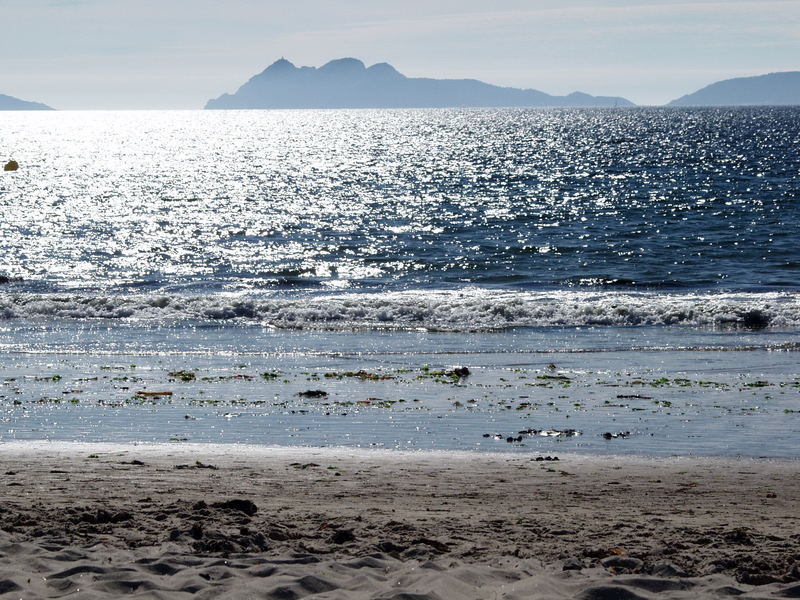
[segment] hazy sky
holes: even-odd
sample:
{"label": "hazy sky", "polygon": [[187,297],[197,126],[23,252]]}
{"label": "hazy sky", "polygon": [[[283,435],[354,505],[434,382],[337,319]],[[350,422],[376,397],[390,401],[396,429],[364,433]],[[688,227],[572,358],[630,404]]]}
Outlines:
{"label": "hazy sky", "polygon": [[319,66],[331,58],[354,56],[369,64],[388,61],[407,76],[472,77],[496,84],[539,89],[556,95],[578,90],[593,94],[622,95],[639,104],[661,104],[717,80],[776,71],[800,70],[800,0],[675,1],[671,0],[491,0],[280,0],[0,0],[0,92],[66,109],[105,108],[201,108],[208,98],[234,91],[246,80],[283,55],[297,65]]}

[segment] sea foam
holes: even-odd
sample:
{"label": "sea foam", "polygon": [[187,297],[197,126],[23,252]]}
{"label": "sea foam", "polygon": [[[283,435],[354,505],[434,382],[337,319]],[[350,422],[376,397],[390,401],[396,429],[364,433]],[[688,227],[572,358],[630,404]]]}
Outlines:
{"label": "sea foam", "polygon": [[744,293],[672,294],[641,292],[636,293],[576,291],[529,292],[469,289],[458,291],[416,291],[369,294],[351,293],[304,295],[176,295],[0,294],[0,319],[72,319],[185,320],[257,322],[279,328],[340,330],[353,329],[384,329],[464,331],[501,329],[516,327],[581,326],[694,326],[698,327],[735,326],[758,328],[792,329],[800,326],[800,295],[789,293]]}

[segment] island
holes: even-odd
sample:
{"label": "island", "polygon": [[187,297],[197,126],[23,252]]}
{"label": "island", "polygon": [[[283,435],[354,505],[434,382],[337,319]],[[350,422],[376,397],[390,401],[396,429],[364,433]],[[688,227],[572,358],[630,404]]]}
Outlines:
{"label": "island", "polygon": [[772,73],[758,76],[728,79],[714,83],[695,92],[672,101],[667,105],[677,107],[694,106],[792,105],[800,105],[800,71]]}
{"label": "island", "polygon": [[378,63],[367,68],[362,61],[352,58],[335,59],[320,67],[297,67],[283,57],[247,81],[235,94],[225,94],[206,103],[205,109],[340,108],[425,108],[448,107],[630,107],[634,104],[621,97],[600,97],[578,92],[563,96],[553,96],[537,90],[495,86],[473,79],[439,79],[406,77],[388,63]]}
{"label": "island", "polygon": [[16,110],[20,111],[33,110],[54,110],[53,108],[41,103],[22,100],[8,95],[0,94],[0,110]]}

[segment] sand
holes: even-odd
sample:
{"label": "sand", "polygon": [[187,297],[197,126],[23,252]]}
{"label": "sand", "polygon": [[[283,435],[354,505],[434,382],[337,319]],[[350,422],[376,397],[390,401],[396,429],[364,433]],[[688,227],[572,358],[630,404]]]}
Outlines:
{"label": "sand", "polygon": [[9,442],[0,445],[0,598],[198,598],[461,600],[557,598],[610,599],[665,598],[800,598],[800,462],[794,460],[559,456],[557,461],[534,455],[387,452],[345,449],[285,449],[243,446],[62,444]]}

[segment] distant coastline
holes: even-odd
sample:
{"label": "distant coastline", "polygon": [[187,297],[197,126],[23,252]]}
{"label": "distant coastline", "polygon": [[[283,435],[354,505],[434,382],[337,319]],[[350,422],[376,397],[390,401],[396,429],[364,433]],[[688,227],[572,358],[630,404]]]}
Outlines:
{"label": "distant coastline", "polygon": [[785,106],[800,105],[800,71],[773,73],[758,76],[737,78],[715,82],[693,93],[681,97],[668,103],[667,106],[678,107],[705,106]]}
{"label": "distant coastline", "polygon": [[[574,92],[564,96],[551,95],[538,90],[497,86],[474,79],[439,79],[407,77],[388,63],[379,63],[368,67],[359,59],[345,58],[330,61],[321,67],[298,67],[283,57],[251,78],[231,94],[225,93],[205,103],[205,110],[275,109],[396,108],[569,107],[580,108],[612,108],[637,107],[635,103],[621,96],[595,96],[582,92]],[[800,71],[786,71],[717,81],[662,105],[666,107],[787,106],[800,106]],[[42,102],[25,100],[0,93],[0,111],[52,111],[56,109]]]}
{"label": "distant coastline", "polygon": [[38,110],[50,111],[54,109],[46,104],[22,100],[8,95],[0,94],[0,111],[15,111]]}
{"label": "distant coastline", "polygon": [[328,108],[429,108],[452,107],[630,107],[635,105],[626,98],[595,96],[575,91],[567,96],[553,96],[537,90],[496,86],[473,79],[436,79],[407,77],[385,62],[366,67],[359,59],[347,58],[333,60],[320,67],[297,67],[283,57],[249,80],[233,94],[225,94],[206,103],[205,109]]}

